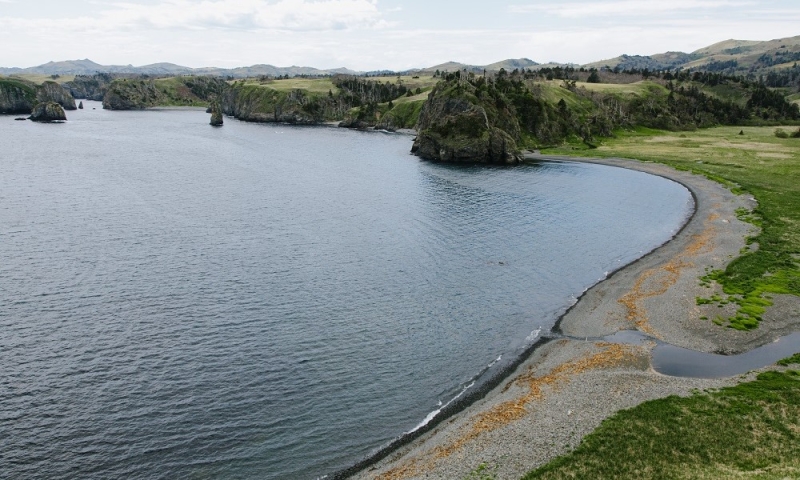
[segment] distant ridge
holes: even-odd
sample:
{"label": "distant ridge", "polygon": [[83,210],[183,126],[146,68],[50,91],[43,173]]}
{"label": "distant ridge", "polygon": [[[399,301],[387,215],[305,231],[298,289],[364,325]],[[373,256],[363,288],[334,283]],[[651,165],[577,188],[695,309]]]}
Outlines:
{"label": "distant ridge", "polygon": [[[800,36],[765,41],[725,40],[689,53],[673,51],[645,56],[624,54],[617,57],[582,65],[587,68],[618,68],[624,70],[641,69],[659,70],[690,69],[694,68],[735,73],[762,71],[793,66],[800,61]],[[291,77],[303,75],[314,76],[341,74],[353,75],[372,74],[393,74],[402,72],[387,70],[368,72],[355,71],[343,67],[325,70],[301,66],[281,67],[265,64],[227,69],[215,67],[192,68],[169,63],[157,63],[143,66],[123,65],[101,65],[88,59],[45,63],[31,68],[0,68],[0,74],[5,75],[35,74],[40,75],[92,75],[98,73],[127,74],[143,74],[165,76],[188,75],[206,75],[239,78],[266,76],[274,77],[287,75]],[[406,70],[401,73],[417,73],[432,74],[438,70],[452,72],[465,70],[481,74],[484,70],[495,72],[500,70],[529,69],[533,70],[561,66],[581,67],[581,65],[550,63],[542,64],[526,58],[504,60],[486,65],[471,65],[452,61],[430,67]]]}
{"label": "distant ridge", "polygon": [[796,36],[766,41],[727,40],[699,49],[691,53],[677,52],[669,52],[647,56],[635,56],[625,55],[584,65],[588,68],[607,68],[661,70],[682,68],[687,69],[696,68],[735,72],[740,72],[752,69],[756,70],[788,67],[800,61],[800,36]]}
{"label": "distant ridge", "polygon": [[322,70],[310,67],[278,67],[270,65],[258,65],[228,69],[214,67],[192,68],[170,63],[157,63],[143,66],[123,65],[102,65],[87,59],[56,62],[52,61],[42,65],[28,68],[0,68],[0,74],[8,75],[21,74],[56,75],[93,75],[99,73],[125,74],[170,75],[206,75],[241,78],[263,76],[282,76],[348,74],[357,74],[361,73],[344,68]]}

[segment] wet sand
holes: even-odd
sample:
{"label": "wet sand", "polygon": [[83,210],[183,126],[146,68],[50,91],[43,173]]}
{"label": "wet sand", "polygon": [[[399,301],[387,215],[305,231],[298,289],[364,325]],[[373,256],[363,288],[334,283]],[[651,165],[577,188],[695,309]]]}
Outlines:
{"label": "wet sand", "polygon": [[731,354],[743,352],[773,341],[779,337],[800,330],[800,299],[792,296],[777,296],[757,331],[742,332],[716,325],[700,317],[732,316],[736,306],[696,305],[696,297],[709,297],[720,290],[701,286],[699,279],[709,269],[723,268],[746,246],[745,238],[755,232],[754,227],[735,218],[737,208],[753,209],[757,202],[748,195],[737,196],[716,182],[660,164],[619,159],[581,159],[528,155],[528,161],[582,161],[629,168],[679,181],[693,192],[697,211],[672,241],[620,270],[585,293],[578,302],[558,323],[564,337],[539,346],[511,375],[480,400],[356,475],[352,478],[409,479],[463,479],[482,464],[499,479],[517,479],[529,471],[572,449],[606,417],[649,400],[672,395],[689,395],[693,390],[726,386],[754,377],[754,373],[721,379],[672,378],[653,371],[649,358],[654,342],[626,345],[580,339],[603,337],[623,330],[636,330],[673,345],[699,351]]}

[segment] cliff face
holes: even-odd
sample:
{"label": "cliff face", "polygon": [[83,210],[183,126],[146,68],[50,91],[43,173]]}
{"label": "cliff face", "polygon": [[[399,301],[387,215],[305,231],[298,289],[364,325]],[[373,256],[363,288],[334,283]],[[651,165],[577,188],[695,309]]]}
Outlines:
{"label": "cliff face", "polygon": [[422,107],[417,126],[418,134],[411,152],[425,159],[446,162],[467,163],[514,164],[522,160],[517,144],[521,132],[513,108],[477,89],[468,83],[454,80],[440,83],[431,93],[428,99]]}
{"label": "cliff face", "polygon": [[67,88],[75,99],[85,99],[98,101],[102,101],[110,85],[114,78],[108,74],[98,74],[93,76],[77,75],[73,81],[64,83],[64,87]]}
{"label": "cliff face", "polygon": [[75,100],[69,91],[57,83],[52,81],[47,81],[37,88],[37,102],[41,103],[54,102],[59,104],[66,110],[77,110]]}
{"label": "cliff face", "polygon": [[106,93],[103,99],[103,108],[111,110],[139,110],[155,106],[163,103],[163,96],[156,87],[154,82],[150,80],[117,79],[110,84]]}
{"label": "cliff face", "polygon": [[36,85],[32,83],[15,79],[0,78],[0,114],[28,114],[32,112],[33,107],[36,102],[37,90]]}
{"label": "cliff face", "polygon": [[322,123],[324,119],[324,111],[316,100],[303,91],[284,92],[258,86],[241,84],[234,85],[225,92],[222,97],[222,111],[226,114],[241,120],[255,122],[271,122],[304,125],[313,125]]}

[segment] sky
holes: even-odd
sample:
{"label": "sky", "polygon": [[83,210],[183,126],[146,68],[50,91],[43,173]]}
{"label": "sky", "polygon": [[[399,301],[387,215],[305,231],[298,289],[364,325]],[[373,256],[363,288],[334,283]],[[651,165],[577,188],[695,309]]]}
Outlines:
{"label": "sky", "polygon": [[737,0],[553,0],[535,1],[513,0],[441,2],[432,0],[183,0],[0,0],[0,67],[30,67],[48,62],[88,58],[104,65],[143,65],[165,61],[195,68],[210,66],[229,68],[259,64],[310,66],[323,69],[345,67],[362,71],[427,67],[450,61],[482,65],[509,58],[528,58],[535,61],[584,64],[623,55],[647,55],[669,51],[692,51],[726,39],[765,40],[800,35],[800,2],[796,0],[755,1]]}

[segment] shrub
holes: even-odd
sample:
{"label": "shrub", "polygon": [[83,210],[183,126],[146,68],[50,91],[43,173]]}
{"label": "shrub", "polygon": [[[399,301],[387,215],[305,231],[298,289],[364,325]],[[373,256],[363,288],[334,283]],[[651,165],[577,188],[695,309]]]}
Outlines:
{"label": "shrub", "polygon": [[774,133],[777,138],[789,138],[789,134],[785,131],[782,129],[779,128],[775,130],[775,133]]}

